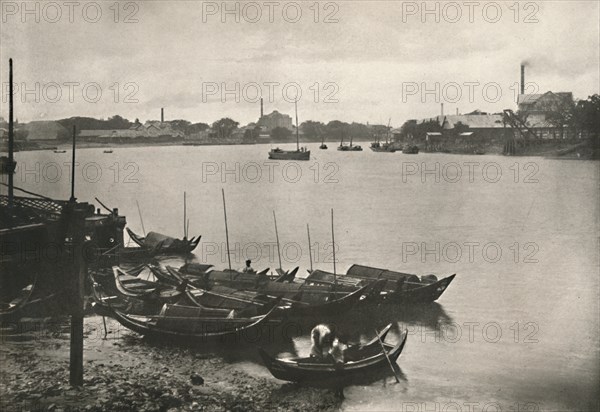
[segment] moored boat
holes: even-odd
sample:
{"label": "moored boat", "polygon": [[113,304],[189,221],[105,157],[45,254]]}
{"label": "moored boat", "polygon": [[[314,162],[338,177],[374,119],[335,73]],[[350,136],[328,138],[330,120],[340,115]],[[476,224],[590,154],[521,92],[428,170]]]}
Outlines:
{"label": "moored boat", "polygon": [[151,250],[156,254],[184,254],[191,253],[199,244],[201,236],[190,238],[178,239],[155,232],[149,232],[147,236],[143,237],[138,235],[128,228],[126,228],[128,234],[133,241],[142,248],[147,250]]}
{"label": "moored boat", "polygon": [[196,341],[205,341],[230,338],[241,342],[245,336],[256,337],[257,330],[270,319],[275,307],[270,310],[267,314],[253,317],[235,317],[229,309],[216,309],[165,304],[157,315],[131,315],[113,308],[105,308],[106,312],[122,325],[131,330],[142,335],[163,339],[168,339],[178,341],[190,339]]}
{"label": "moored boat", "polygon": [[454,278],[454,274],[439,280],[435,275],[418,276],[413,274],[398,272],[355,264],[349,268],[345,275],[334,278],[334,274],[323,271],[313,271],[306,279],[306,283],[318,285],[331,285],[335,282],[345,290],[351,290],[376,281],[384,281],[380,294],[381,300],[388,303],[428,303],[437,300],[448,287]]}
{"label": "moored boat", "polygon": [[268,155],[269,159],[276,160],[299,160],[306,161],[310,160],[310,150],[304,147],[301,148],[299,144],[299,129],[298,122],[297,105],[297,101],[295,101],[296,125],[296,141],[297,145],[296,150],[283,150],[277,147],[277,148],[270,150]]}
{"label": "moored boat", "polygon": [[320,361],[311,357],[302,357],[286,359],[274,358],[260,347],[259,352],[265,365],[272,375],[278,379],[293,382],[304,382],[317,383],[323,381],[339,382],[347,378],[354,377],[374,369],[390,367],[390,363],[395,364],[404,349],[407,338],[407,330],[403,331],[398,344],[392,345],[384,342],[391,325],[389,325],[382,333],[366,344],[362,345],[351,346],[344,351],[344,363],[334,363],[330,361]]}

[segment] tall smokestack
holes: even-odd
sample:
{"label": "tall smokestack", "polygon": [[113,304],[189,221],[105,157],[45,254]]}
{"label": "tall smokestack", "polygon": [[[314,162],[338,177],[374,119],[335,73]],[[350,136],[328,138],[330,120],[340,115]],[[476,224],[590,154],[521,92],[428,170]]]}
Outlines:
{"label": "tall smokestack", "polygon": [[261,98],[260,101],[260,117],[262,118],[264,114],[263,111],[263,98]]}
{"label": "tall smokestack", "polygon": [[441,103],[441,117],[443,121],[444,113],[444,105],[445,104]]}
{"label": "tall smokestack", "polygon": [[521,64],[521,94],[525,94],[525,65],[523,64]]}
{"label": "tall smokestack", "polygon": [[456,115],[459,115],[459,108],[456,108]]}
{"label": "tall smokestack", "polygon": [[161,108],[161,123],[164,123],[164,108]]}

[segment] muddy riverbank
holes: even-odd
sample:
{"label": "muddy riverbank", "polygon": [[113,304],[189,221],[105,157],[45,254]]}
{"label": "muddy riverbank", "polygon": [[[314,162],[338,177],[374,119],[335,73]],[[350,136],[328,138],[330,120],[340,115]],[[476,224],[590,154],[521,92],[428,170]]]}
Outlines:
{"label": "muddy riverbank", "polygon": [[[79,388],[69,386],[69,329],[67,319],[30,320],[18,325],[4,325],[2,329],[2,343],[0,347],[0,406],[3,411],[40,410],[66,411],[71,410],[102,411],[129,410],[154,411],[180,410],[217,411],[284,411],[337,410],[341,402],[334,390],[313,388],[277,381],[266,373],[251,373],[255,369],[240,367],[239,358],[232,361],[231,354],[218,348],[174,347],[146,341],[138,335],[123,328],[113,320],[107,318],[108,334],[105,340],[101,317],[92,316],[85,319],[84,366],[84,385]],[[241,350],[254,352],[250,347]]]}

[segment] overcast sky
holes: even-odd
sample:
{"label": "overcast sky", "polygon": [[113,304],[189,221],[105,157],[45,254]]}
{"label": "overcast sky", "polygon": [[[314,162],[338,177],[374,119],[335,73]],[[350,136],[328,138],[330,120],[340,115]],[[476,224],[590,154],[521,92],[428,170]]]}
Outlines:
{"label": "overcast sky", "polygon": [[[275,109],[293,115],[293,100],[297,86],[303,91],[298,106],[300,122],[306,119],[388,123],[399,127],[405,120],[438,115],[443,101],[445,114],[465,113],[477,109],[492,112],[514,107],[522,60],[527,62],[526,77],[529,91],[572,91],[577,99],[599,92],[599,1],[556,1],[520,2],[480,2],[474,7],[468,2],[426,2],[431,13],[423,15],[423,2],[362,1],[332,2],[227,2],[232,14],[223,14],[222,2],[166,1],[118,3],[118,16],[113,2],[80,2],[71,11],[68,2],[26,3],[31,12],[24,11],[23,3],[2,1],[1,44],[2,117],[7,118],[8,57],[14,58],[15,82],[18,86],[15,112],[20,121],[64,118],[78,115],[105,118],[117,113],[131,120],[160,119],[160,107],[165,107],[166,120],[179,118],[210,123],[226,115],[244,124],[257,120],[260,110],[256,92],[263,93],[266,113]],[[23,85],[33,92],[24,95]],[[422,96],[424,87],[432,92]],[[231,91],[222,96],[224,87]],[[302,14],[297,17],[298,3]]]}

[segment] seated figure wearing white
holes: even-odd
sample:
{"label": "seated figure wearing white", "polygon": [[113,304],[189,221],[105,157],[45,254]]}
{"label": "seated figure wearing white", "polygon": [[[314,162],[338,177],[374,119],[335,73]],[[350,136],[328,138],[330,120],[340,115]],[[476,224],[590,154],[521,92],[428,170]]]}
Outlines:
{"label": "seated figure wearing white", "polygon": [[335,363],[344,363],[344,351],[345,345],[338,340],[334,335],[334,334],[328,326],[321,324],[314,327],[311,332],[311,343],[312,343],[310,356],[321,361],[332,361]]}

